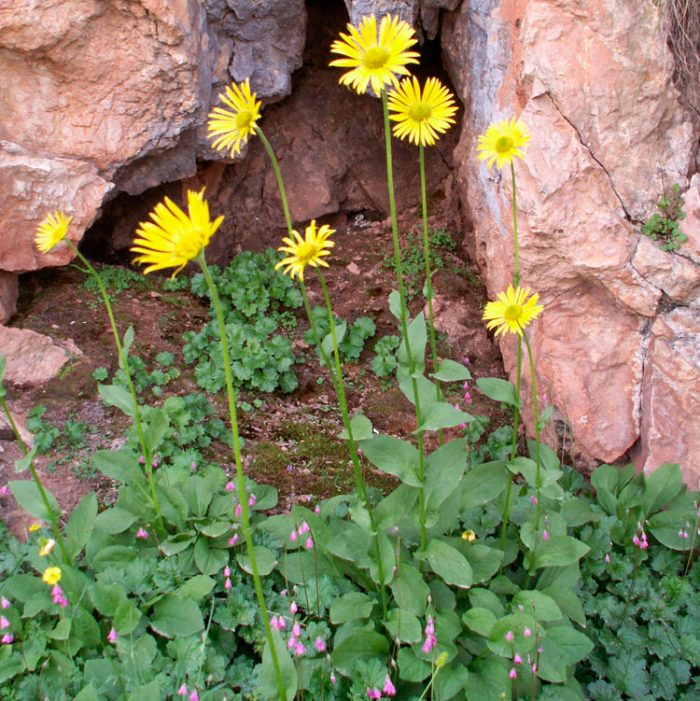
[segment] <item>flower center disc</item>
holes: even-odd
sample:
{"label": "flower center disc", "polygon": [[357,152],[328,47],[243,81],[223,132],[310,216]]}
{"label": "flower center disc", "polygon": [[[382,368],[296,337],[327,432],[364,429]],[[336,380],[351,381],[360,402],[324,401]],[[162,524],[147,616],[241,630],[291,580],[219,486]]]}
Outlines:
{"label": "flower center disc", "polygon": [[181,236],[180,240],[177,245],[176,250],[177,255],[184,259],[191,260],[195,259],[199,254],[202,248],[203,237],[202,232],[198,229],[194,230],[188,230],[185,234]]}
{"label": "flower center disc", "polygon": [[420,122],[430,118],[432,111],[431,106],[424,103],[419,103],[415,105],[412,105],[409,109],[409,115],[411,119],[417,122]]}
{"label": "flower center disc", "polygon": [[364,64],[367,69],[377,69],[384,66],[389,55],[388,51],[381,47],[374,47],[367,50],[364,55]]}
{"label": "flower center disc", "polygon": [[495,150],[499,153],[506,153],[513,148],[514,144],[512,137],[508,136],[501,136],[496,142],[495,146]]}
{"label": "flower center disc", "polygon": [[237,113],[235,119],[236,126],[239,130],[249,126],[252,120],[252,116],[251,112],[247,110],[244,110]]}
{"label": "flower center disc", "polygon": [[522,306],[515,304],[511,304],[506,307],[503,314],[504,319],[509,322],[514,322],[519,320],[521,316],[522,312]]}
{"label": "flower center disc", "polygon": [[298,245],[297,252],[297,257],[300,262],[305,264],[315,256],[317,252],[317,246],[311,243],[304,242]]}

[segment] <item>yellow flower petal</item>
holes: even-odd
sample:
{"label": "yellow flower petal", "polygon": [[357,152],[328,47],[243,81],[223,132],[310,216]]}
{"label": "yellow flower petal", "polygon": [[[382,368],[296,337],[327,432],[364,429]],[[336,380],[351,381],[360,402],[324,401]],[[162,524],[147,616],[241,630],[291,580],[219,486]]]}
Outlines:
{"label": "yellow flower petal", "polygon": [[490,125],[485,133],[479,136],[477,148],[479,160],[485,161],[488,168],[495,162],[498,169],[513,162],[513,158],[524,158],[523,149],[530,140],[527,128],[521,121],[511,118]]}
{"label": "yellow flower petal", "polygon": [[348,24],[349,34],[340,34],[340,39],[333,42],[331,52],[344,57],[329,62],[331,66],[351,69],[342,75],[339,82],[352,88],[359,94],[364,94],[370,84],[378,96],[386,85],[398,86],[398,75],[411,75],[406,65],[418,62],[419,53],[408,50],[417,43],[414,30],[409,24],[395,16],[387,14],[382,19],[377,33],[377,21],[374,15],[362,17],[358,28]]}
{"label": "yellow flower petal", "polygon": [[388,95],[389,119],[397,123],[393,127],[394,135],[401,139],[408,137],[409,141],[416,145],[434,145],[440,134],[445,133],[454,122],[453,117],[457,110],[454,98],[448,89],[435,78],[428,78],[422,91],[417,77],[403,79],[396,89]]}
{"label": "yellow flower petal", "polygon": [[510,332],[522,336],[524,328],[528,325],[543,311],[544,307],[538,304],[539,298],[538,293],[530,296],[530,290],[526,288],[514,288],[511,284],[506,292],[502,292],[497,295],[497,301],[487,303],[482,318],[487,321],[487,329],[494,330],[496,336]]}
{"label": "yellow flower petal", "polygon": [[44,539],[44,541],[41,545],[41,547],[38,554],[42,557],[49,555],[54,549],[57,542],[53,539]]}
{"label": "yellow flower petal", "polygon": [[256,94],[251,92],[249,79],[238,85],[234,83],[226,87],[225,92],[219,95],[219,99],[226,105],[227,109],[219,107],[214,108],[208,115],[208,138],[213,139],[212,148],[218,151],[229,149],[231,158],[240,153],[242,146],[255,131],[255,123],[260,118],[261,102],[256,99]]}
{"label": "yellow flower petal", "polygon": [[207,245],[223,221],[223,215],[211,222],[208,205],[204,198],[204,189],[199,192],[187,191],[188,213],[180,209],[173,201],[166,197],[163,203],[159,203],[150,215],[152,222],[142,222],[130,251],[141,254],[134,259],[135,263],[147,264],[144,274],[167,268],[175,268],[172,278],[190,261],[196,259]]}
{"label": "yellow flower petal", "polygon": [[42,579],[46,584],[52,586],[56,584],[60,581],[62,573],[60,568],[53,566],[46,569],[43,574]]}
{"label": "yellow flower petal", "polygon": [[297,275],[302,282],[305,265],[328,267],[328,263],[322,259],[330,254],[330,249],[336,244],[328,238],[336,232],[327,225],[323,225],[317,230],[315,219],[306,229],[304,239],[295,229],[290,233],[294,238],[286,237],[282,240],[286,245],[276,249],[283,253],[290,254],[275,265],[275,270],[283,269],[283,274],[289,274],[293,280]]}
{"label": "yellow flower petal", "polygon": [[58,243],[66,238],[68,227],[74,217],[68,217],[62,212],[58,210],[47,215],[44,220],[40,223],[35,234],[34,241],[36,247],[40,252],[45,254],[50,252]]}

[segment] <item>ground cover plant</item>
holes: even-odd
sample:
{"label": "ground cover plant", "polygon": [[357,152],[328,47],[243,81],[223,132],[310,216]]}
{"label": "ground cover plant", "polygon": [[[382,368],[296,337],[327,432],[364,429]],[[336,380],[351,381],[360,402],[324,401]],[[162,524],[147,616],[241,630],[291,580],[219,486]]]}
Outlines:
{"label": "ground cover plant", "polygon": [[[369,324],[353,326],[337,318],[322,269],[333,264],[334,230],[312,220],[301,233],[294,228],[275,155],[260,126],[260,105],[248,82],[228,87],[208,123],[214,147],[237,153],[248,138],[260,137],[273,164],[288,231],[278,253],[250,254],[226,271],[207,266],[206,248],[224,218],[211,216],[204,191],[188,191],[186,212],[167,197],[138,228],[132,249],[146,274],[159,270],[179,272],[191,261],[200,268],[191,290],[209,303],[211,318],[203,331],[188,336],[184,360],[196,364],[203,387],[226,401],[226,427],[204,395],[157,397],[144,390],[169,384],[140,380],[133,327],[119,328],[103,278],[66,237],[71,218],[60,211],[49,215],[36,234],[39,251],[68,245],[102,299],[119,358],[118,372],[97,374],[101,401],[121,412],[131,423],[122,441],[91,456],[91,466],[115,483],[115,499],[106,506],[89,492],[64,521],[55,498],[42,483],[34,462],[39,447],[25,445],[6,402],[0,359],[0,404],[26,455],[15,466],[32,477],[9,483],[14,499],[36,519],[26,545],[3,537],[0,549],[0,689],[8,700],[53,699],[150,701],[185,698],[191,701],[324,699],[343,701],[387,698],[449,701],[698,698],[700,635],[697,622],[699,567],[694,558],[699,521],[698,495],[686,490],[678,465],[664,465],[648,476],[634,474],[633,467],[599,466],[588,485],[539,439],[549,413],[540,411],[528,327],[545,311],[537,295],[522,285],[518,254],[517,207],[513,206],[513,283],[483,310],[488,327],[516,341],[516,381],[478,377],[477,389],[505,409],[513,422],[486,433],[486,420],[469,414],[473,379],[467,363],[438,356],[433,314],[432,256],[423,153],[454,123],[457,106],[448,90],[432,77],[421,84],[407,68],[417,62],[413,30],[390,14],[380,21],[368,16],[333,43],[334,65],[347,70],[339,80],[363,95],[371,84],[383,107],[396,288],[387,299],[398,340],[383,343],[381,372],[393,380],[416,414],[408,436],[383,435],[360,408],[349,405],[343,361],[357,356],[370,333]],[[277,490],[244,473],[245,450],[239,430],[239,388],[291,390],[291,357],[256,360],[255,352],[276,345],[269,335],[293,322],[287,312],[303,305],[313,344],[339,404],[352,492],[279,510]],[[427,311],[409,315],[392,180],[391,134],[417,145],[422,199],[423,290]],[[491,125],[479,141],[479,157],[490,165],[510,168],[514,201],[517,193],[515,159],[523,158],[530,135],[515,117]],[[532,440],[521,440],[523,354],[527,354],[535,428]],[[383,491],[368,486],[365,475],[370,468],[389,476],[394,486]],[[226,457],[204,453],[214,439],[228,445]],[[323,307],[311,308],[307,284],[322,294]],[[172,366],[172,358],[160,358],[161,371]]]}

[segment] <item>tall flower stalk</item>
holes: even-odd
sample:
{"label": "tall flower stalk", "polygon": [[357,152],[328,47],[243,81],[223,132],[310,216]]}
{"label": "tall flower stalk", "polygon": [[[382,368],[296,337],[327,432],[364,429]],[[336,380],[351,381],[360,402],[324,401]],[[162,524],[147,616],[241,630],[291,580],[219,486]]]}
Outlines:
{"label": "tall flower stalk", "polygon": [[[490,125],[485,133],[478,138],[478,159],[486,162],[488,167],[494,164],[500,169],[506,164],[510,166],[512,189],[512,219],[514,268],[512,282],[514,288],[519,289],[521,276],[520,269],[517,204],[517,186],[514,159],[524,157],[523,149],[529,141],[530,137],[523,123],[512,117]],[[518,431],[520,420],[520,412],[522,365],[522,334],[517,334],[515,404],[513,408],[513,432],[510,455],[511,464],[516,456]],[[502,515],[501,538],[501,548],[505,548],[505,540],[509,519],[513,480],[514,475],[509,471]]]}
{"label": "tall flower stalk", "polygon": [[134,261],[148,265],[144,272],[176,267],[173,277],[190,261],[194,260],[201,268],[217,321],[227,395],[236,473],[236,488],[243,526],[243,534],[261,616],[265,630],[278,692],[279,701],[286,701],[285,687],[256,559],[243,471],[236,405],[236,397],[224,316],[217,289],[205,259],[205,248],[223,221],[223,216],[211,221],[203,190],[197,193],[188,191],[188,213],[183,212],[176,204],[167,198],[150,214],[152,221],[141,223],[131,251],[139,254]]}
{"label": "tall flower stalk", "polygon": [[[285,245],[279,249],[287,256],[275,266],[283,269],[293,279],[298,278],[306,312],[315,343],[330,374],[332,384],[340,405],[344,428],[348,437],[348,448],[352,464],[357,494],[363,506],[368,512],[374,536],[374,546],[380,581],[379,589],[383,613],[386,618],[388,610],[388,601],[384,583],[384,575],[374,514],[369,507],[366,486],[359,459],[348,408],[339,354],[335,322],[325,280],[318,266],[328,267],[323,257],[329,255],[334,243],[329,237],[335,232],[326,225],[317,228],[314,220],[306,229],[304,238],[294,230],[281,171],[275,152],[260,126],[256,123],[260,115],[261,104],[250,90],[249,81],[239,86],[233,85],[220,97],[229,109],[216,108],[209,115],[209,137],[215,139],[212,146],[219,150],[230,148],[232,158],[240,150],[240,146],[254,133],[259,137],[271,162],[278,186],[288,235],[283,241]],[[324,350],[315,320],[312,314],[304,278],[304,270],[307,264],[317,269],[323,293],[333,344],[333,359]]]}
{"label": "tall flower stalk", "polygon": [[137,396],[127,358],[108,293],[101,276],[67,236],[72,217],[68,217],[62,212],[57,211],[48,215],[39,226],[35,238],[35,245],[41,253],[48,253],[60,243],[65,243],[83,267],[77,266],[82,272],[91,276],[96,282],[107,314],[118,355],[119,363],[124,372],[131,397],[133,418],[142,452],[145,470],[150,493],[150,497],[157,521],[162,526],[161,510],[155,487],[150,447],[146,439]]}

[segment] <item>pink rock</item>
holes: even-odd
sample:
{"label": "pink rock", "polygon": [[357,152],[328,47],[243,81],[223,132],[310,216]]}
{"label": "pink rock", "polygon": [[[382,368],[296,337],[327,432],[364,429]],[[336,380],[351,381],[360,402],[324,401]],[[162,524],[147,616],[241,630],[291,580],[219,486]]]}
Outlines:
{"label": "pink rock", "polygon": [[652,326],[647,359],[644,366],[643,395],[644,410],[641,426],[641,446],[635,457],[638,465],[648,472],[666,462],[680,463],[690,489],[700,489],[700,377],[700,311],[678,308],[669,313],[659,316]]}

